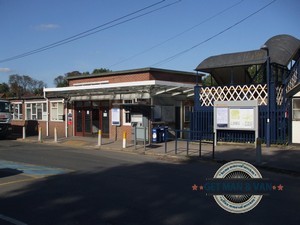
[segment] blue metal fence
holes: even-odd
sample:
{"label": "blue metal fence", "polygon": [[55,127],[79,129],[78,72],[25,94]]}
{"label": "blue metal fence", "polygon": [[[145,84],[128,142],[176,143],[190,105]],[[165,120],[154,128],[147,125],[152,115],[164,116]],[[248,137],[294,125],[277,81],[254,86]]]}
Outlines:
{"label": "blue metal fence", "polygon": [[[286,111],[284,107],[280,106],[270,112],[271,136],[271,144],[286,144],[288,141],[288,134],[287,125],[288,121],[286,117]],[[214,128],[213,119],[213,107],[201,107],[201,109],[191,113],[191,131],[203,132],[202,138],[208,140],[212,140],[212,136],[208,134],[213,132],[213,126]],[[228,130],[219,130],[217,133],[217,141],[231,142],[250,143],[255,143],[255,135],[254,131]],[[259,106],[259,137],[263,140],[264,144],[266,141],[265,132],[267,124],[267,106]],[[191,139],[199,140],[199,133],[195,133],[191,132]]]}

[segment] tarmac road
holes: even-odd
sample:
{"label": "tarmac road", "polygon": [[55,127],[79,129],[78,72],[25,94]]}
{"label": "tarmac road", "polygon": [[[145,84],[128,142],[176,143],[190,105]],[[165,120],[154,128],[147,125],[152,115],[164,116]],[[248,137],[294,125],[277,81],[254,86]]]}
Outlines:
{"label": "tarmac road", "polygon": [[212,178],[222,164],[205,161],[187,161],[181,162],[169,160],[165,161],[158,159],[154,156],[147,156],[128,153],[103,151],[88,149],[73,148],[66,146],[56,146],[7,140],[0,140],[0,188],[0,224],[31,225],[120,225],[150,224],[177,225],[202,224],[220,225],[227,224],[244,224],[251,225],[270,224],[274,225],[279,224],[296,225],[300,224],[299,212],[300,208],[300,177],[260,170],[263,177],[271,179],[275,185],[283,184],[283,191],[273,191],[269,196],[264,196],[259,204],[252,211],[242,214],[229,213],[218,206],[212,196],[206,196],[203,191],[193,191],[192,186],[203,184],[207,178]]}

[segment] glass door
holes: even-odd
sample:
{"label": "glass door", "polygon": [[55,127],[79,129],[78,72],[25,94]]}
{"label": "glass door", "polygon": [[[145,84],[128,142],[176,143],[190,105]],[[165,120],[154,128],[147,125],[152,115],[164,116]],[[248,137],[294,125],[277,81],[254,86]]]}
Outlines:
{"label": "glass door", "polygon": [[102,133],[104,137],[109,137],[109,108],[107,107],[102,107],[101,112],[101,118],[102,116],[101,120],[102,124],[101,123]]}
{"label": "glass door", "polygon": [[87,135],[91,135],[92,133],[91,125],[92,121],[92,111],[89,109],[85,109],[83,110],[84,112],[84,136]]}
{"label": "glass door", "polygon": [[107,101],[80,101],[75,103],[75,135],[78,136],[89,136],[95,134],[97,134],[99,129],[101,129],[103,137],[109,137],[109,102]]}
{"label": "glass door", "polygon": [[92,114],[92,133],[94,134],[98,134],[98,130],[100,130],[100,120],[99,113],[99,109],[93,109]]}
{"label": "glass door", "polygon": [[81,109],[76,109],[75,114],[75,119],[76,117],[75,121],[76,123],[75,128],[76,134],[74,135],[79,136],[83,136],[83,110]]}
{"label": "glass door", "polygon": [[76,114],[76,119],[75,117],[76,124],[75,126],[76,136],[80,136],[91,135],[92,133],[92,111],[88,109],[77,109],[75,110]]}

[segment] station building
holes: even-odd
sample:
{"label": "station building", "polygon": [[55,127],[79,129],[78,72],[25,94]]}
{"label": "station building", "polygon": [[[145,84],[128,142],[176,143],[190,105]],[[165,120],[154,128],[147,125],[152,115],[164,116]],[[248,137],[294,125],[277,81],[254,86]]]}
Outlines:
{"label": "station building", "polygon": [[[174,130],[188,130],[189,138],[197,140],[202,139],[212,140],[214,124],[214,101],[258,101],[258,120],[259,126],[258,135],[267,146],[271,144],[279,144],[300,143],[300,40],[292,36],[283,34],[272,37],[255,50],[211,56],[201,62],[196,68],[196,73],[152,68],[146,68],[87,75],[68,77],[68,87],[54,88],[44,88],[44,96],[39,97],[15,99],[11,100],[13,107],[13,125],[21,127],[33,121],[38,121],[37,126],[41,127],[44,136],[53,136],[55,127],[59,137],[80,136],[94,136],[101,130],[103,136],[115,140],[121,139],[125,131],[131,140],[133,126],[146,127],[148,141],[151,137],[152,128],[158,126],[166,126]],[[255,136],[252,131],[242,130],[220,130],[216,137],[218,141],[231,142],[255,142]],[[203,74],[210,74],[218,85],[203,86],[201,81]]]}
{"label": "station building", "polygon": [[54,136],[54,127],[58,133],[58,137],[81,136],[96,136],[100,129],[102,132],[102,136],[113,140],[122,139],[122,135],[125,131],[129,139],[131,139],[132,131],[132,126],[146,127],[147,131],[147,141],[151,136],[151,129],[156,126],[167,126],[172,129],[188,129],[190,125],[190,113],[194,104],[194,86],[196,85],[198,74],[191,72],[187,72],[154,68],[144,68],[129,70],[102,73],[100,74],[84,75],[68,77],[68,87],[50,88],[44,88],[44,96],[31,98],[15,99],[11,100],[13,108],[13,125],[22,127],[29,121],[37,121],[40,128],[41,126],[43,136]]}

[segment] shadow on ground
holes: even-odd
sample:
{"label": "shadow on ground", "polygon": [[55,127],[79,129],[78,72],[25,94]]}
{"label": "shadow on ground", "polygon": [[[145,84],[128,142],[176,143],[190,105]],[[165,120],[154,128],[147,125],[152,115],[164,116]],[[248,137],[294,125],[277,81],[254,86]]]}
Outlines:
{"label": "shadow on ground", "polygon": [[9,176],[13,176],[23,173],[23,172],[16,169],[7,168],[4,168],[0,169],[0,178],[9,177]]}
{"label": "shadow on ground", "polygon": [[[212,162],[191,162],[178,164],[156,163],[147,162],[142,164],[124,165],[107,169],[96,169],[92,171],[78,171],[67,174],[49,177],[35,182],[10,192],[0,198],[0,213],[20,220],[32,225],[142,225],[160,224],[165,225],[184,224],[210,224],[214,225],[233,224],[245,224],[249,225],[268,224],[300,224],[297,208],[300,204],[299,197],[292,195],[298,186],[292,186],[293,180],[285,179],[285,184],[291,183],[289,192],[285,192],[281,195],[275,194],[266,198],[253,210],[245,214],[238,215],[229,213],[218,207],[212,196],[206,196],[202,191],[192,191],[192,185],[204,183],[207,177],[212,177],[220,165]],[[290,207],[277,207],[286,204]]]}

